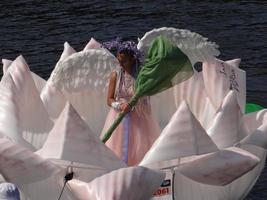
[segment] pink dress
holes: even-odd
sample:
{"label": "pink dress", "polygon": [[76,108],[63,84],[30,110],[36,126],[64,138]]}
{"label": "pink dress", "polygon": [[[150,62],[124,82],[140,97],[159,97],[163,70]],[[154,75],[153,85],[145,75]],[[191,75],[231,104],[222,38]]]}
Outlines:
{"label": "pink dress", "polygon": [[[160,129],[154,118],[151,113],[151,106],[149,101],[149,97],[144,97],[139,100],[137,104],[132,111],[128,113],[120,124],[115,130],[110,138],[105,144],[120,158],[126,162],[130,166],[138,164],[142,159],[160,133]],[[134,94],[134,86],[135,80],[132,76],[125,72],[121,72],[117,77],[117,84],[115,94],[117,101],[121,102],[125,102],[129,101]],[[102,133],[103,134],[107,131],[117,117],[120,112],[112,108],[108,114]]]}

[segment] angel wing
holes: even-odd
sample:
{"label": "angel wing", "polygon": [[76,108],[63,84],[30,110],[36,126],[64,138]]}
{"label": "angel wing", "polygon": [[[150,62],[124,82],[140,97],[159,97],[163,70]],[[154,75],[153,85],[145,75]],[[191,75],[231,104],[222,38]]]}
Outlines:
{"label": "angel wing", "polygon": [[158,29],[154,29],[146,33],[139,41],[138,45],[138,49],[142,50],[146,53],[148,51],[149,47],[152,42],[154,38],[160,35],[164,36],[170,40],[173,44],[177,45],[188,57],[193,65],[197,62],[201,62],[209,60],[214,58],[214,56],[218,56],[220,53],[218,49],[218,45],[216,43],[208,41],[208,39],[204,37],[197,33],[184,29],[179,29],[167,27],[163,27]]}
{"label": "angel wing", "polygon": [[[77,53],[73,53],[73,51],[66,57],[61,56],[61,58],[57,64],[50,77],[50,85],[57,91],[63,92],[65,97],[74,107],[77,111],[97,135],[100,135],[109,108],[106,106],[106,91],[108,83],[109,74],[114,70],[118,70],[119,62],[112,54],[105,49],[100,47],[102,45],[92,38],[91,39],[83,50],[83,51]],[[70,47],[69,46],[65,48],[66,52]],[[56,116],[59,116],[59,111]]]}
{"label": "angel wing", "polygon": [[90,49],[75,53],[66,59],[58,63],[58,65],[52,73],[51,78],[53,85],[59,89],[68,91],[69,92],[75,92],[80,91],[84,89],[92,89],[97,90],[105,88],[108,82],[108,78],[111,71],[115,69],[119,66],[119,62],[110,52],[103,48],[99,49]]}
{"label": "angel wing", "polygon": [[[167,38],[174,44],[178,47],[187,55],[190,61],[193,66],[196,62],[202,62],[210,60],[214,60],[214,57],[219,55],[218,45],[213,42],[208,41],[208,39],[204,37],[197,33],[189,31],[190,30],[172,28],[168,27],[161,27],[163,28],[154,29],[146,33],[139,41],[137,47],[146,54],[154,38],[161,35]],[[177,87],[183,87],[183,85],[188,85],[188,83],[182,83],[182,85],[175,86],[175,88],[172,88],[154,96],[151,98],[152,106],[152,110],[154,114],[160,123],[160,127],[163,128],[167,124],[171,117],[174,113],[176,109],[175,101],[177,101]],[[158,108],[164,108],[164,116],[160,109]],[[166,104],[166,100],[168,101]]]}

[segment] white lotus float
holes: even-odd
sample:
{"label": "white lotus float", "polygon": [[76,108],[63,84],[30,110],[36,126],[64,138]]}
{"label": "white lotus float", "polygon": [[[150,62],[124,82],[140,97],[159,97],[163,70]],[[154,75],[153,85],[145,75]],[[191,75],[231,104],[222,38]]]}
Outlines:
{"label": "white lotus float", "polygon": [[[267,116],[265,110],[244,114],[246,99],[246,76],[244,71],[238,68],[239,59],[224,62],[215,58],[218,54],[215,44],[209,42],[200,35],[189,31],[170,28],[163,28],[150,31],[139,41],[139,47],[146,49],[152,38],[160,34],[166,36],[179,46],[189,56],[192,63],[209,58],[203,63],[201,72],[196,71],[190,79],[152,98],[154,113],[163,129],[161,134],[138,166],[129,167],[115,156],[98,138],[103,126],[107,111],[105,104],[105,85],[108,75],[116,63],[113,58],[106,50],[100,49],[100,45],[92,38],[83,51],[77,53],[68,43],[64,43],[64,51],[50,78],[46,81],[31,72],[24,58],[20,56],[13,61],[3,60],[4,73],[0,85],[0,172],[5,180],[16,184],[22,193],[22,199],[37,200],[57,199],[72,200],[136,200],[140,199],[169,200],[211,200],[230,199],[235,200],[244,199],[257,180],[265,164],[267,144]],[[68,72],[63,79],[71,81],[58,87],[55,83],[62,72],[61,66],[70,59],[75,59],[87,54],[91,56],[72,74]],[[107,62],[96,60],[97,56],[105,56]],[[81,76],[82,72],[87,73],[85,77],[73,78],[75,73]],[[64,180],[70,176],[69,182]]]}

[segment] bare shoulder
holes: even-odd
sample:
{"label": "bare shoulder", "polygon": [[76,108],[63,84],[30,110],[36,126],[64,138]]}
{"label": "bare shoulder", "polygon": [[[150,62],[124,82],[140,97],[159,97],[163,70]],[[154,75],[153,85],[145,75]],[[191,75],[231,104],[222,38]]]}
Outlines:
{"label": "bare shoulder", "polygon": [[117,72],[116,71],[112,71],[110,75],[110,81],[116,81],[117,77]]}

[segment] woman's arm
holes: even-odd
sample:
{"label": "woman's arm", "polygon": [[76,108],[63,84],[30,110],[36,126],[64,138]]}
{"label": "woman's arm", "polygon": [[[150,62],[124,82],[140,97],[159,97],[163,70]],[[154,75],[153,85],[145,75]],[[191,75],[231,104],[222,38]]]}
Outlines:
{"label": "woman's arm", "polygon": [[117,78],[117,74],[114,70],[111,74],[109,82],[108,90],[107,103],[108,106],[112,107],[117,110],[125,112],[129,112],[131,108],[130,107],[128,104],[129,103],[124,103],[116,102],[115,97],[116,84]]}
{"label": "woman's arm", "polygon": [[116,85],[117,73],[114,71],[113,71],[110,76],[108,90],[107,101],[107,105],[111,107],[112,103],[115,102],[115,93]]}

